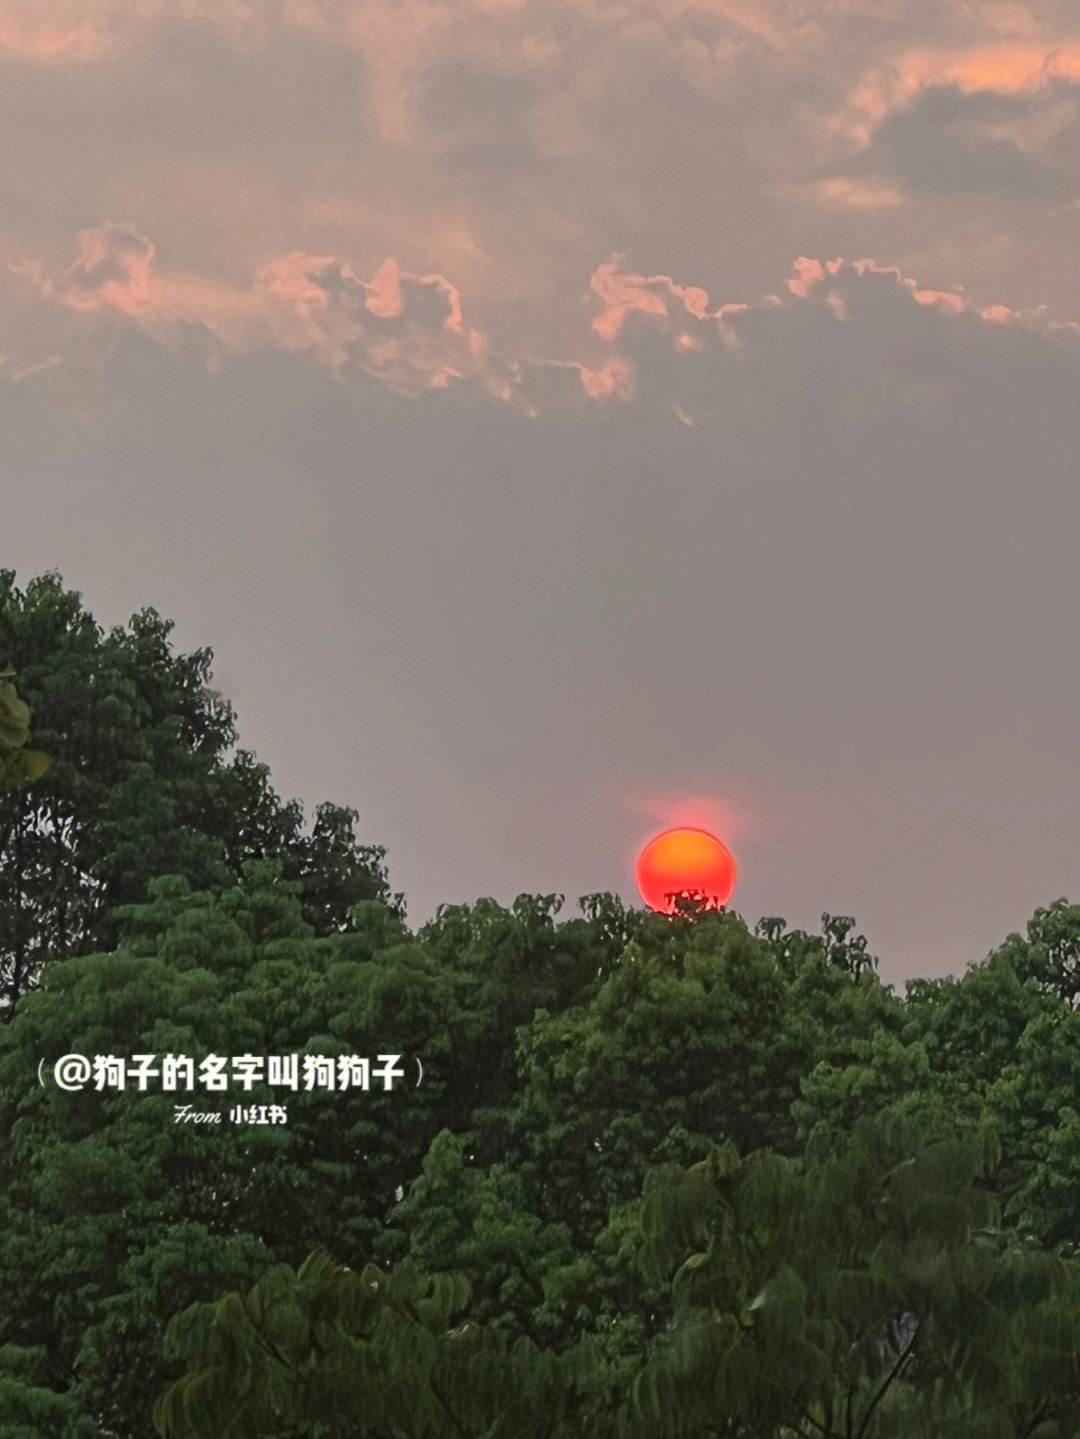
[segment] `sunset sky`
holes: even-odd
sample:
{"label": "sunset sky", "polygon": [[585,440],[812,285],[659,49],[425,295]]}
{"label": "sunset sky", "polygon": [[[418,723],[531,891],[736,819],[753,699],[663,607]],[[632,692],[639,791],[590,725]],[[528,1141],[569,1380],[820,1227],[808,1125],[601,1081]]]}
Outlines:
{"label": "sunset sky", "polygon": [[1080,897],[1080,12],[1072,0],[697,0],[4,0],[0,23],[0,562],[29,577],[55,567],[106,625],[149,603],[176,620],[180,647],[214,646],[217,681],[283,795],[355,805],[365,840],[382,843],[415,925],[444,903],[533,892],[614,890],[636,903],[632,862],[641,842],[668,823],[706,824],[727,841],[740,864],[733,908],[817,930],[822,910],[855,915],[886,980],[963,970],[1057,896]]}

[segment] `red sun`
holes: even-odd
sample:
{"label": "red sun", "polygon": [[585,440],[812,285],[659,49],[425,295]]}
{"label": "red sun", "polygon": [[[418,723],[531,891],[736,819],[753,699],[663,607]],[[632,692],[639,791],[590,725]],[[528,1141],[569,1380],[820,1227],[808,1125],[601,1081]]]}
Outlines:
{"label": "red sun", "polygon": [[670,895],[688,891],[705,900],[709,908],[725,905],[735,888],[736,868],[734,857],[724,844],[709,832],[698,828],[678,827],[662,832],[647,843],[638,856],[636,871],[638,888],[645,902],[651,909],[670,914],[676,910]]}

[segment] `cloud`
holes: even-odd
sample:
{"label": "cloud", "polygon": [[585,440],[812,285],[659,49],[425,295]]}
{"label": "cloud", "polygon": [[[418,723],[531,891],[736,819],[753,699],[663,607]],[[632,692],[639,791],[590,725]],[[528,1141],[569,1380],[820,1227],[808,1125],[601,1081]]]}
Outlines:
{"label": "cloud", "polygon": [[[166,348],[190,350],[194,344],[212,369],[220,369],[226,356],[270,349],[309,358],[345,384],[366,376],[405,396],[460,385],[471,386],[532,413],[551,404],[581,405],[629,395],[632,368],[619,354],[604,356],[597,364],[500,355],[480,328],[465,323],[459,290],[442,275],[410,273],[389,256],[366,282],[350,265],[334,257],[292,251],[261,266],[248,286],[229,286],[207,277],[161,268],[154,243],[129,222],[112,222],[79,233],[77,261],[53,274],[40,258],[9,264],[13,276],[47,303],[80,314],[86,323],[128,324]],[[90,340],[84,333],[75,344],[85,361]]]}
{"label": "cloud", "polygon": [[[980,287],[983,303],[1066,303],[1073,262],[1066,228],[1031,234],[1031,206],[1055,212],[1080,185],[1076,113],[1080,47],[1069,5],[850,1],[813,10],[799,0],[652,0],[626,7],[590,0],[461,0],[184,0],[60,0],[48,6],[10,0],[0,38],[0,78],[7,118],[0,130],[0,202],[7,243],[58,262],[74,234],[122,215],[159,247],[158,266],[226,289],[243,289],[260,268],[292,252],[345,258],[367,276],[390,254],[406,272],[452,276],[475,328],[498,339],[492,348],[570,354],[578,336],[580,282],[606,254],[631,251],[646,277],[662,272],[740,300],[770,285],[798,250],[875,255],[907,266],[926,259],[928,285]],[[1017,102],[992,116],[980,96]],[[942,203],[960,194],[971,206],[961,214]],[[988,250],[998,233],[1013,243]]]}
{"label": "cloud", "polygon": [[434,61],[417,79],[413,101],[416,112],[431,138],[438,165],[454,174],[465,173],[475,182],[489,187],[503,176],[527,172],[547,162],[533,132],[533,117],[541,88],[534,70],[521,66],[505,70],[460,59]]}
{"label": "cloud", "polygon": [[151,266],[155,253],[154,245],[130,224],[118,223],[81,231],[78,237],[80,255],[74,264],[53,284],[47,282],[43,288],[46,295],[55,293],[61,302],[74,309],[90,311],[108,307],[133,317],[147,312],[151,306]]}
{"label": "cloud", "polygon": [[84,63],[100,59],[108,47],[107,36],[89,21],[65,26],[41,15],[40,8],[34,16],[14,14],[0,21],[0,52],[38,63],[50,63],[75,61]]}
{"label": "cloud", "polygon": [[162,237],[183,265],[205,267],[210,253],[220,273],[229,273],[229,252],[264,247],[274,211],[323,186],[345,191],[358,163],[363,163],[370,137],[363,58],[317,35],[278,26],[239,40],[208,19],[156,18],[135,11],[128,29],[120,9],[108,17],[122,32],[93,62],[41,65],[19,51],[0,47],[0,87],[4,93],[5,123],[0,129],[0,202],[8,236],[59,249],[60,231],[87,228],[119,213],[131,218],[143,233]]}
{"label": "cloud", "polygon": [[[39,361],[14,370],[4,369],[3,377],[9,384],[17,385],[53,370],[62,363],[62,357],[58,355],[50,355]],[[0,360],[0,364],[7,365],[6,360]]]}
{"label": "cloud", "polygon": [[907,187],[943,195],[981,194],[1025,198],[1066,197],[1077,183],[1066,171],[1045,160],[1042,152],[1063,128],[1071,127],[1075,137],[1080,88],[1056,86],[1036,96],[982,90],[969,92],[952,85],[921,90],[902,110],[886,117],[874,132],[872,149],[878,160]]}
{"label": "cloud", "polygon": [[430,387],[440,388],[481,371],[485,345],[484,336],[463,326],[459,292],[440,275],[417,276],[402,272],[393,258],[386,260],[369,284],[360,280],[349,266],[335,260],[295,252],[263,267],[254,281],[260,307],[278,343],[287,349],[314,351],[335,371],[355,366],[407,393]]}
{"label": "cloud", "polygon": [[836,175],[797,188],[796,193],[804,194],[811,202],[825,209],[841,211],[874,211],[894,208],[904,202],[901,192],[894,184],[870,178]]}
{"label": "cloud", "polygon": [[51,0],[47,7],[33,0],[5,0],[4,13],[0,21],[0,52],[43,66],[100,65],[119,51],[135,48],[157,26],[168,27],[177,17],[178,9],[185,21],[212,24],[219,32],[235,41],[265,33],[284,22],[301,31],[317,27],[319,0],[287,0],[284,5],[265,0],[185,0],[180,8],[170,0]]}
{"label": "cloud", "polygon": [[[633,403],[664,411],[683,425],[731,423],[770,366],[773,384],[806,385],[833,351],[849,354],[852,341],[839,338],[837,324],[857,333],[872,355],[897,329],[919,334],[925,311],[958,325],[1029,331],[1057,344],[1075,344],[1080,324],[1053,318],[1046,306],[979,305],[962,293],[928,285],[872,259],[797,257],[782,293],[715,304],[704,287],[631,271],[619,255],[596,266],[590,280],[591,326],[578,345],[592,356],[557,358],[497,348],[483,329],[466,321],[459,289],[441,273],[411,273],[390,256],[367,281],[339,258],[292,251],[262,265],[247,286],[226,286],[205,277],[162,269],[153,242],[129,223],[111,223],[80,232],[76,262],[52,274],[40,259],[9,267],[47,304],[67,309],[89,326],[99,322],[134,327],[165,347],[199,351],[210,368],[220,368],[225,356],[266,350],[305,357],[344,384],[373,380],[404,396],[452,388],[489,397],[534,415],[550,409]],[[893,403],[880,393],[897,367],[897,352],[882,349],[878,365],[851,373],[855,393],[870,387],[866,405]],[[912,353],[896,393],[919,384],[919,357]],[[819,351],[805,355],[796,339],[814,323]],[[799,380],[798,364],[805,360],[808,380]]]}
{"label": "cloud", "polygon": [[1071,101],[1080,78],[1080,38],[1070,36],[1038,44],[999,43],[946,49],[906,49],[864,72],[853,85],[843,106],[832,118],[833,127],[865,149],[906,118],[914,131],[920,121],[938,127],[920,139],[935,137],[940,145],[956,144],[948,126],[985,124],[990,130],[983,143],[1001,137],[992,127],[1020,123],[1025,114],[1045,114],[1062,96]]}
{"label": "cloud", "polygon": [[593,330],[607,341],[616,339],[627,315],[635,312],[669,319],[673,308],[678,314],[680,309],[698,320],[706,314],[709,295],[699,287],[680,286],[667,276],[645,277],[620,270],[618,257],[596,268],[591,278],[590,287],[604,302],[604,310],[593,322]]}

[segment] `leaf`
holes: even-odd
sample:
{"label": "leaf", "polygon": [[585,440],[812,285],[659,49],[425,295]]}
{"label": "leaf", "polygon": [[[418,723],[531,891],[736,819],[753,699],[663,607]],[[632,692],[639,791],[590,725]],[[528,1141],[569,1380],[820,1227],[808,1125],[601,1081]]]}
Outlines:
{"label": "leaf", "polygon": [[25,750],[22,755],[23,768],[27,779],[32,782],[44,776],[50,770],[52,763],[51,757],[42,751],[34,750]]}

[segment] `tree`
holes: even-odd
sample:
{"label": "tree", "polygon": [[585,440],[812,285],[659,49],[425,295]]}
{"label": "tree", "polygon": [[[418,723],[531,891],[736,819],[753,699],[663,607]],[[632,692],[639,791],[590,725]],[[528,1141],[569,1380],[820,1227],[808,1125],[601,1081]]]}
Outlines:
{"label": "tree", "polygon": [[339,1439],[578,1439],[583,1433],[601,1439],[812,1439],[896,1439],[915,1434],[931,1439],[1063,1439],[1080,1431],[1080,1261],[1060,1259],[1004,1230],[986,1183],[1000,1157],[993,1132],[925,1145],[912,1127],[890,1117],[860,1121],[843,1152],[821,1163],[759,1150],[743,1158],[728,1143],[688,1170],[671,1167],[658,1174],[642,1215],[645,1266],[672,1291],[674,1321],[640,1352],[630,1396],[598,1344],[585,1341],[558,1355],[465,1314],[470,1288],[458,1277],[425,1275],[411,1265],[349,1269],[316,1252],[296,1272],[276,1265],[246,1294],[234,1292],[184,1311],[168,1327],[169,1352],[186,1368],[154,1407],[164,1439],[296,1439],[307,1435]]}
{"label": "tree", "polygon": [[113,950],[120,937],[118,909],[143,900],[150,877],[183,873],[196,889],[235,882],[246,859],[279,859],[287,878],[299,882],[306,915],[320,934],[344,928],[348,907],[362,900],[388,898],[383,849],[356,842],[354,810],[328,804],[318,807],[312,832],[306,834],[300,805],[282,803],[270,784],[268,771],[248,750],[233,751],[237,735],[234,710],[210,687],[212,652],[173,653],[170,623],[148,608],[106,633],[57,575],[40,576],[20,591],[11,570],[0,571],[0,661],[16,666],[22,698],[33,710],[39,740],[55,761],[42,778],[39,759],[20,748],[26,715],[5,684],[0,686],[0,764],[12,764],[12,744],[40,778],[37,784],[0,793],[0,1011],[9,1014],[49,960]]}
{"label": "tree", "polygon": [[1000,1157],[993,1131],[925,1145],[911,1126],[889,1116],[859,1120],[843,1152],[819,1163],[762,1152],[741,1159],[731,1145],[655,1189],[644,1212],[648,1263],[673,1279],[676,1318],[634,1386],[635,1409],[645,1427],[660,1425],[670,1435],[746,1434],[761,1439],[813,1434],[825,1439],[893,1439],[913,1434],[939,1439],[978,1435],[1017,1439],[1080,1433],[1080,1262],[1061,1260],[1003,1230],[986,1183]]}
{"label": "tree", "polygon": [[1061,1014],[1064,1000],[1034,972],[1017,937],[1012,935],[1005,945],[982,961],[969,965],[961,976],[908,982],[904,1032],[907,1039],[923,1044],[933,1073],[951,1081],[956,1094],[982,1100],[1007,1066],[1016,1059],[1020,1042],[1029,1024],[1040,1015]]}
{"label": "tree", "polygon": [[165,1439],[217,1439],[226,1433],[239,1439],[295,1439],[298,1435],[406,1439],[568,1439],[580,1433],[607,1398],[603,1372],[587,1344],[559,1357],[467,1319],[459,1324],[468,1303],[469,1287],[460,1276],[423,1276],[407,1264],[387,1272],[371,1264],[356,1272],[315,1251],[295,1272],[282,1265],[270,1270],[247,1294],[229,1293],[213,1303],[195,1306],[174,1318],[167,1338],[170,1354],[187,1364],[187,1373],[165,1392],[154,1409],[155,1424]]}
{"label": "tree", "polygon": [[[504,1094],[502,1109],[475,1108],[471,1127],[440,1135],[390,1222],[408,1231],[409,1253],[424,1269],[452,1266],[471,1280],[475,1315],[556,1348],[592,1334],[613,1363],[631,1359],[670,1316],[668,1296],[641,1277],[640,1201],[651,1172],[665,1164],[689,1164],[728,1138],[749,1149],[769,1144],[790,1152],[798,1146],[792,1108],[803,1081],[820,1061],[848,1062],[868,1037],[902,1022],[902,1006],[882,987],[869,967],[843,964],[825,941],[802,935],[756,939],[736,914],[705,911],[672,917],[625,911],[605,896],[587,896],[587,922],[522,926],[490,903],[483,913],[445,915],[439,939],[450,966],[466,961],[488,975],[480,1015],[509,1014],[518,1028],[491,1034],[487,1072]],[[559,970],[579,977],[557,992]]]}
{"label": "tree", "polygon": [[999,1126],[1010,1157],[1009,1182],[1005,1197],[1009,1216],[1018,1227],[1067,1252],[1080,1253],[1080,1201],[1076,1181],[1080,1150],[1080,1012],[1062,1004],[1056,1013],[1041,1013],[1026,1026],[1013,1057],[987,1095],[987,1107]]}
{"label": "tree", "polygon": [[28,706],[20,699],[12,680],[15,671],[8,669],[0,672],[0,790],[14,788],[28,781],[38,779],[47,772],[50,765],[49,757],[41,751],[28,749],[30,713]]}
{"label": "tree", "polygon": [[[1010,1221],[1050,1246],[1080,1246],[1080,1210],[1075,1197],[1075,1173],[1080,1151],[1080,1128],[1076,1116],[1076,1096],[1080,1087],[1080,1015],[1073,1008],[1064,973],[1053,976],[1048,968],[1046,911],[1037,911],[1028,931],[1036,937],[1027,944],[1014,934],[1001,948],[957,977],[909,981],[906,1000],[882,1028],[852,1039],[850,1051],[818,1064],[804,1079],[794,1109],[801,1140],[809,1152],[824,1153],[842,1146],[858,1118],[889,1111],[915,1122],[924,1138],[947,1137],[989,1115],[998,1127],[1005,1156],[991,1183]],[[1059,934],[1058,963],[1068,966],[1067,933]],[[1070,906],[1057,905],[1055,924],[1067,926]]]}
{"label": "tree", "polygon": [[[394,906],[372,899],[354,905],[347,931],[317,938],[304,918],[301,894],[272,861],[246,861],[240,882],[223,890],[193,891],[182,875],[152,880],[149,901],[118,912],[124,938],[114,952],[52,962],[0,1035],[0,1289],[11,1303],[0,1315],[0,1341],[48,1351],[48,1382],[59,1392],[76,1391],[82,1412],[125,1439],[149,1439],[149,1403],[163,1383],[160,1346],[165,1323],[178,1306],[221,1289],[251,1284],[273,1263],[298,1264],[314,1244],[331,1245],[347,1264],[398,1257],[408,1236],[389,1219],[440,1130],[474,1123],[465,1095],[483,1100],[488,1036],[474,983],[410,936]],[[174,1121],[175,1102],[192,1097],[198,1110],[280,1100],[282,1093],[260,1083],[247,1095],[218,1095],[85,1089],[69,1093],[37,1081],[63,1053],[128,1056],[172,1053],[199,1060],[208,1054],[403,1054],[409,1079],[392,1091],[287,1093],[288,1124],[278,1127],[223,1123],[210,1131]],[[414,1056],[423,1060],[424,1084],[415,1088]]]}
{"label": "tree", "polygon": [[11,1345],[0,1345],[0,1439],[38,1439],[45,1434],[61,1439],[97,1439],[97,1431],[91,1420],[79,1414],[74,1395],[57,1393],[44,1382],[46,1367],[44,1350],[26,1349]]}

